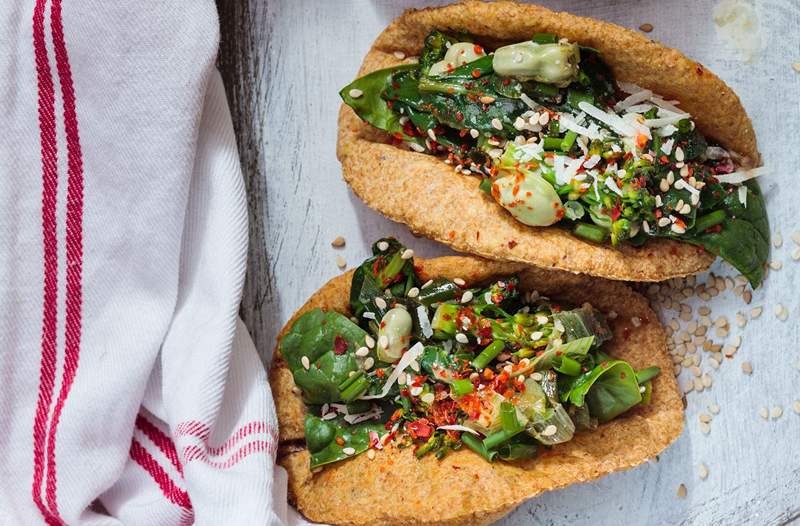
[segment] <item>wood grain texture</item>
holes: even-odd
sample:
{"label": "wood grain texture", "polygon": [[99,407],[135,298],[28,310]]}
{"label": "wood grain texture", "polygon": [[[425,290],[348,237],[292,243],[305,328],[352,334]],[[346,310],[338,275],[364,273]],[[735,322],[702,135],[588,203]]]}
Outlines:
{"label": "wood grain texture", "polygon": [[[800,4],[795,0],[759,0],[757,4],[765,50],[755,63],[744,65],[716,39],[711,13],[714,0],[672,0],[555,0],[540,2],[551,8],[599,18],[634,28],[646,22],[656,26],[651,36],[705,64],[734,88],[753,119],[763,159],[774,174],[762,181],[774,231],[781,231],[785,240],[772,258],[783,261],[783,270],[772,272],[764,287],[754,293],[752,305],[764,305],[764,314],[743,329],[733,328],[743,339],[742,349],[715,373],[704,363],[700,367],[715,374],[712,389],[688,395],[686,432],[657,462],[589,484],[574,486],[529,501],[503,520],[501,525],[624,524],[726,525],[733,524],[781,525],[796,522],[800,516],[800,418],[791,411],[800,375],[790,364],[800,360],[800,285],[788,235],[800,228],[795,218],[800,189],[788,183],[800,164],[800,149],[786,146],[800,138],[800,77],[790,66],[800,60]],[[425,257],[452,253],[435,243],[415,238],[405,229],[369,209],[348,191],[335,156],[336,118],[340,102],[336,92],[353,77],[377,33],[406,8],[447,3],[400,0],[219,0],[222,35],[219,64],[225,80],[245,174],[250,206],[250,258],[241,312],[266,363],[278,331],[300,305],[329,278],[339,273],[334,257],[341,254],[351,267],[367,256],[370,243],[379,235],[394,234]],[[707,302],[716,317],[750,309],[728,292]],[[712,402],[722,406],[709,435],[701,434],[696,417]],[[760,407],[782,405],[785,415],[769,423],[756,416]],[[771,310],[778,301],[790,308],[789,322],[777,322]],[[711,473],[705,482],[697,478],[697,464],[706,463]],[[348,240],[345,248],[336,250],[329,243],[340,234]],[[746,359],[755,365],[752,376],[743,375],[739,366]],[[686,499],[675,497],[680,482],[689,487]],[[711,269],[719,275],[732,272],[719,262]],[[676,314],[664,311],[663,318],[667,322]],[[695,308],[702,302],[687,299]]]}

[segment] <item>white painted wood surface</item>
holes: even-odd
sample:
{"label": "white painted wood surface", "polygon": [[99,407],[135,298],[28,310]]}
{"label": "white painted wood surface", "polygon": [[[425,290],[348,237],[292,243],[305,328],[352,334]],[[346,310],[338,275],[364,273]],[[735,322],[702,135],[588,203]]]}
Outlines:
{"label": "white painted wood surface", "polygon": [[[783,247],[773,250],[773,259],[783,262],[783,270],[772,272],[764,287],[754,293],[752,306],[765,306],[762,316],[741,329],[732,324],[732,335],[742,334],[742,349],[716,372],[703,362],[700,369],[711,372],[715,384],[707,391],[689,394],[684,436],[655,462],[587,484],[578,485],[531,500],[507,517],[500,524],[692,524],[788,524],[800,518],[800,417],[792,411],[792,401],[799,399],[800,371],[792,365],[800,359],[798,281],[790,234],[800,228],[796,215],[800,189],[789,185],[800,165],[800,77],[790,66],[800,60],[800,5],[799,0],[757,0],[765,49],[754,64],[744,64],[716,38],[709,1],[599,0],[543,1],[547,6],[603,19],[634,28],[646,22],[656,26],[650,37],[679,49],[712,69],[737,91],[754,122],[764,160],[774,173],[762,180],[774,232],[783,233]],[[335,154],[336,117],[340,102],[336,92],[353,78],[374,37],[403,9],[426,4],[408,0],[268,0],[219,0],[223,37],[219,62],[226,80],[248,185],[251,214],[251,258],[242,313],[265,361],[269,362],[276,332],[311,293],[339,272],[334,257],[341,254],[351,266],[366,258],[371,241],[382,235],[393,234],[425,257],[449,252],[431,241],[413,238],[404,226],[392,223],[362,204],[345,186]],[[750,309],[728,291],[707,303],[717,315],[726,314],[732,323],[736,311]],[[714,402],[721,406],[708,435],[701,434],[697,415]],[[760,407],[784,406],[784,415],[768,422],[757,416]],[[778,301],[790,308],[789,320],[777,321],[772,310]],[[330,242],[340,234],[348,240],[345,249],[331,249]],[[700,461],[709,466],[709,478],[702,482],[697,474]],[[751,376],[743,375],[740,362],[750,360],[755,370]],[[675,493],[680,483],[686,483],[689,495],[679,499]],[[717,273],[732,274],[729,268],[716,264]]]}

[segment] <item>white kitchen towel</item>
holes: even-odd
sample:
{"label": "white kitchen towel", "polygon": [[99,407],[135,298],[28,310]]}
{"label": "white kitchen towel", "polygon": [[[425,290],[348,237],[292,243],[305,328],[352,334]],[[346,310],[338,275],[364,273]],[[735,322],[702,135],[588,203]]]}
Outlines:
{"label": "white kitchen towel", "polygon": [[0,11],[0,311],[0,524],[115,525],[280,524],[272,501],[273,477],[277,424],[266,375],[238,312],[246,261],[247,219],[243,182],[222,82],[214,67],[218,43],[218,24],[214,1],[167,2],[139,0],[63,2],[59,0],[3,1]]}

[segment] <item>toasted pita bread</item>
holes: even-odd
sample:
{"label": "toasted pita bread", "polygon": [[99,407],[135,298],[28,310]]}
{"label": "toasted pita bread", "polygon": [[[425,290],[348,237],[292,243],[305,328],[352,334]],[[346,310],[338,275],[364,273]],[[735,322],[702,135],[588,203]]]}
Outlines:
{"label": "toasted pita bread", "polygon": [[[478,190],[479,178],[458,175],[438,158],[388,145],[385,134],[362,122],[351,109],[344,104],[339,115],[337,154],[342,164],[345,180],[365,203],[393,220],[407,224],[412,231],[451,246],[455,250],[500,260],[515,261],[620,280],[659,281],[704,271],[715,256],[689,244],[662,239],[650,240],[642,249],[629,246],[618,248],[586,242],[559,228],[535,228],[519,223],[491,198]],[[682,108],[691,113],[699,129],[728,149],[748,158],[747,164],[758,164],[759,155],[752,125],[736,94],[720,79],[698,63],[633,31],[605,22],[547,10],[539,6],[506,2],[486,3],[469,1],[440,8],[408,11],[394,21],[379,35],[363,62],[359,75],[403,63],[393,53],[402,50],[408,57],[420,54],[426,34],[435,29],[470,33],[489,46],[526,40],[535,32],[549,32],[598,50],[620,81],[631,82],[653,90],[667,98],[679,100]]]}
{"label": "toasted pita bread", "polygon": [[[309,456],[302,443],[304,405],[293,389],[295,382],[277,350],[270,374],[280,426],[279,463],[288,470],[290,499],[309,520],[334,524],[361,525],[402,524],[485,524],[496,520],[530,497],[575,483],[592,480],[612,472],[628,469],[656,456],[681,434],[683,423],[683,407],[666,348],[665,333],[644,298],[621,283],[557,271],[547,271],[512,263],[495,262],[473,257],[445,257],[416,263],[422,264],[422,280],[438,276],[463,278],[470,286],[518,272],[523,290],[536,290],[555,299],[577,305],[589,301],[602,312],[614,310],[619,315],[610,322],[615,337],[607,344],[607,353],[631,363],[637,369],[657,364],[664,372],[654,380],[652,403],[632,410],[592,432],[579,433],[572,441],[544,451],[535,459],[511,463],[499,462],[489,463],[465,447],[439,460],[430,455],[418,460],[410,449],[398,449],[390,445],[371,460],[364,454],[312,474],[309,468]],[[283,329],[282,336],[301,314],[316,307],[347,313],[352,271],[331,280],[302,307]],[[637,328],[631,321],[634,316],[643,321]]]}

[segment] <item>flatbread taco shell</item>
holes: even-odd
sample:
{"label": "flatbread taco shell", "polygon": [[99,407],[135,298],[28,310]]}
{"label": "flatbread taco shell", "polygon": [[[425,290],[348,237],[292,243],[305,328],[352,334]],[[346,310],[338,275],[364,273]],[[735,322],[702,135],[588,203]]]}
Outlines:
{"label": "flatbread taco shell", "polygon": [[[620,280],[656,281],[703,272],[714,259],[713,255],[689,244],[654,238],[641,248],[626,246],[619,248],[584,241],[557,227],[535,228],[518,222],[490,197],[478,190],[479,178],[456,174],[452,168],[434,156],[413,152],[387,144],[386,134],[361,121],[345,104],[340,110],[337,151],[346,181],[366,204],[393,220],[406,224],[413,232],[452,246],[455,250],[500,260],[521,262]],[[420,54],[425,36],[433,29],[473,34],[484,45],[496,46],[525,40],[538,32],[552,33],[598,50],[620,81],[631,82],[675,100],[692,116],[701,132],[747,159],[744,164],[758,164],[759,156],[752,124],[735,93],[713,73],[676,51],[620,26],[597,20],[551,11],[539,6],[506,2],[486,3],[469,1],[440,8],[411,10],[394,20],[376,39],[357,76],[410,61],[398,59],[393,52],[400,51],[409,57]]]}
{"label": "flatbread taco shell", "polygon": [[[315,475],[309,469],[309,453],[304,449],[303,417],[306,409],[299,395],[293,392],[294,381],[277,349],[270,374],[279,419],[280,437],[278,461],[289,473],[289,500],[311,521],[349,525],[380,525],[384,524],[435,525],[488,524],[498,519],[526,500],[543,492],[586,481],[636,466],[656,456],[678,437],[683,427],[683,406],[666,349],[665,333],[644,298],[622,283],[557,271],[548,271],[512,263],[491,261],[473,257],[446,257],[416,262],[422,266],[421,279],[462,277],[470,287],[515,273],[520,276],[522,290],[535,290],[558,301],[576,305],[589,301],[604,314],[615,310],[617,317],[609,321],[615,337],[603,348],[612,356],[628,361],[636,369],[657,365],[663,372],[654,379],[651,404],[634,409],[591,432],[579,433],[568,443],[545,449],[534,459],[509,463],[498,461],[491,464],[464,446],[439,460],[430,455],[417,460],[411,448],[399,449],[390,444],[371,460],[364,454],[328,467]],[[352,271],[332,279],[307,302],[284,327],[281,337],[301,314],[315,308],[347,313]],[[642,321],[635,325],[631,320],[635,317]]]}

